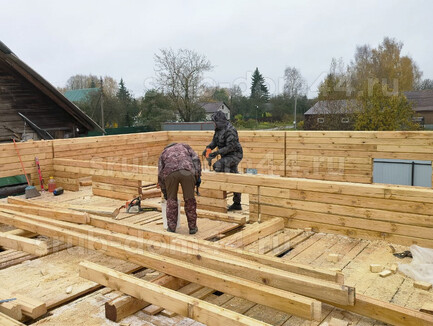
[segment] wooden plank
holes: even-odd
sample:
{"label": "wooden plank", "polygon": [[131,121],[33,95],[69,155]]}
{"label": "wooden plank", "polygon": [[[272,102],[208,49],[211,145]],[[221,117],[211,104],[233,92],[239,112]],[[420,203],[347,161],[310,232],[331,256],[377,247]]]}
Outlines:
{"label": "wooden plank", "polygon": [[0,231],[0,246],[10,249],[20,251],[24,251],[33,255],[39,256],[43,256],[48,254],[48,248],[46,243],[40,240],[30,239],[28,238],[5,233]]}
{"label": "wooden plank", "polygon": [[[318,310],[320,313],[320,304],[314,300],[282,290],[264,285],[258,287],[257,283],[227,274],[221,273],[199,266],[176,259],[137,249],[131,248],[117,242],[109,241],[104,239],[102,244],[100,238],[93,237],[40,222],[33,222],[27,219],[16,217],[12,217],[0,212],[0,221],[4,223],[8,224],[44,235],[52,237],[63,237],[69,243],[101,251],[110,256],[123,259],[127,257],[129,261],[138,264],[142,266],[146,266],[191,282],[195,282],[237,296],[293,314],[302,315],[301,317],[311,319],[316,318]],[[67,222],[51,221],[57,223],[65,223]],[[78,229],[83,226],[75,225]]]}
{"label": "wooden plank", "polygon": [[80,276],[121,291],[140,299],[144,300],[173,311],[179,314],[204,323],[208,325],[266,325],[266,324],[208,303],[197,299],[194,299],[189,296],[154,284],[113,270],[90,262],[82,262],[80,265]]}

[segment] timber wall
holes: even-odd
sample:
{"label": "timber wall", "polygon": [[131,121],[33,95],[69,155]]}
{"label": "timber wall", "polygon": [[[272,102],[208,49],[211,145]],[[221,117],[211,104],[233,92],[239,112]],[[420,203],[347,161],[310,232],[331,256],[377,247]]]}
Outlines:
{"label": "timber wall", "polygon": [[[18,149],[21,156],[26,173],[35,184],[35,185],[39,185],[39,179],[34,157],[38,157],[42,172],[43,178],[47,181],[53,173],[53,141],[28,141],[23,143],[16,143]],[[0,144],[0,178],[5,177],[20,175],[24,174],[20,162],[18,155],[13,143]]]}
{"label": "timber wall", "polygon": [[[373,158],[384,158],[426,160],[433,160],[433,132],[362,132],[338,131],[240,131],[239,135],[244,151],[244,157],[239,167],[241,173],[249,169],[256,169],[258,173],[310,179],[362,183],[372,183]],[[160,132],[67,139],[18,143],[28,174],[32,174],[32,182],[39,184],[33,157],[39,156],[45,181],[53,171],[52,158],[69,158],[128,164],[151,165],[156,166],[160,154],[165,146],[172,142],[184,142],[190,144],[201,158],[202,150],[211,142],[213,131],[175,131],[171,132]],[[0,177],[22,174],[18,158],[12,144],[0,144]],[[208,169],[207,162],[203,161],[203,168]],[[65,177],[59,174],[59,178]]]}
{"label": "timber wall", "polygon": [[[317,232],[336,233],[358,238],[386,240],[390,242],[407,245],[416,244],[427,247],[433,248],[433,189],[416,187],[383,185],[369,185],[352,183],[259,175],[217,173],[205,171],[203,175],[203,188],[222,191],[234,191],[250,194],[250,221],[263,221],[278,216],[284,218],[286,227],[299,228],[311,228]],[[97,174],[101,176],[156,182],[156,167],[152,167],[63,159],[54,159],[54,169],[68,173]]]}

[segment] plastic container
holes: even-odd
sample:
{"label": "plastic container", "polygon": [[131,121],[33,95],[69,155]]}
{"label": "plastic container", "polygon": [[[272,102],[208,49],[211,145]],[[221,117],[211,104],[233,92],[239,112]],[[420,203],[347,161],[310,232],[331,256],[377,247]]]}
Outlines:
{"label": "plastic container", "polygon": [[48,182],[48,191],[50,192],[54,192],[54,191],[56,188],[56,183],[55,179],[51,176]]}
{"label": "plastic container", "polygon": [[[166,211],[166,202],[164,199],[161,203],[162,211],[163,224],[163,228],[166,229],[168,228],[167,222]],[[178,213],[177,224],[176,229],[180,227],[180,202],[178,199]]]}
{"label": "plastic container", "polygon": [[53,192],[54,196],[56,196],[60,195],[64,193],[64,189],[61,187],[56,188]]}

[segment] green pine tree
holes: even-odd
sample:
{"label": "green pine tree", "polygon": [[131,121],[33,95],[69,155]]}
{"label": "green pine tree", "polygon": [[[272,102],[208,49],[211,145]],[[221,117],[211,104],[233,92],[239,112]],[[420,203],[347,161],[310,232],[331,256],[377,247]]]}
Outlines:
{"label": "green pine tree", "polygon": [[265,81],[263,77],[260,73],[257,67],[254,72],[252,77],[251,90],[251,99],[264,103],[269,101],[270,95],[269,96],[269,91],[265,83]]}

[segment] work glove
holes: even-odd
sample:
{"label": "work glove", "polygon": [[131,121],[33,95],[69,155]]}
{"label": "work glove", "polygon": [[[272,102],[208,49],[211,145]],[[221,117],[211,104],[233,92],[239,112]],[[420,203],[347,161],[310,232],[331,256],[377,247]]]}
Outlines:
{"label": "work glove", "polygon": [[209,154],[209,158],[213,159],[214,158],[218,155],[218,151],[214,151],[216,152],[213,152]]}
{"label": "work glove", "polygon": [[206,152],[208,148],[207,146],[202,153],[202,156],[206,156]]}
{"label": "work glove", "polygon": [[161,189],[161,191],[163,194],[165,200],[167,200],[167,193],[166,189]]}
{"label": "work glove", "polygon": [[200,187],[202,180],[201,182],[201,177],[199,177],[196,182],[196,187]]}

